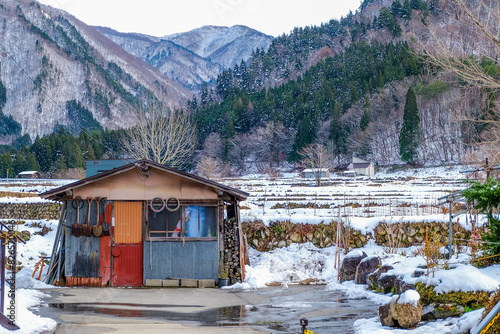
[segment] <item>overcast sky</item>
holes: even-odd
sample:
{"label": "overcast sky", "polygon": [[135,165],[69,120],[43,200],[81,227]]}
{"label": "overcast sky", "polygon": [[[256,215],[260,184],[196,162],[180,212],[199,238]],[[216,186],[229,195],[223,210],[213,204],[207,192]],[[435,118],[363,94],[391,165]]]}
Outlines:
{"label": "overcast sky", "polygon": [[217,0],[67,0],[38,0],[41,2],[64,10],[90,25],[97,25],[110,27],[121,32],[135,32],[158,36],[187,31],[206,25],[230,26],[239,24],[245,25],[275,37],[285,33],[289,33],[295,26],[303,27],[309,25],[318,25],[333,18],[338,19],[347,14],[350,9],[354,12],[360,6],[361,0]]}

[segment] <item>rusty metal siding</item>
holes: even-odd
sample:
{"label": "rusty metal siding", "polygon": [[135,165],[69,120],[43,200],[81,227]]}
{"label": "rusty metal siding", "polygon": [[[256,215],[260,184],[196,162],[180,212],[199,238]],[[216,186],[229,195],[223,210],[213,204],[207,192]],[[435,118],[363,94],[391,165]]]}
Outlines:
{"label": "rusty metal siding", "polygon": [[114,205],[115,228],[114,229],[114,243],[127,244],[138,243],[142,241],[142,202],[122,202],[116,201]]}
{"label": "rusty metal siding", "polygon": [[[183,243],[182,241],[164,241],[144,242],[144,279],[186,278],[197,279],[218,279],[218,240],[212,241],[187,241]],[[150,252],[153,256],[150,262]]]}
{"label": "rusty metal siding", "polygon": [[112,286],[141,286],[143,283],[143,247],[142,242],[135,244],[115,244],[112,249],[113,261]]}
{"label": "rusty metal siding", "polygon": [[[65,226],[65,275],[68,277],[99,277],[99,248],[100,242],[99,238],[82,236],[78,237],[71,234],[71,225],[76,222],[76,208],[75,210],[69,201],[67,206],[68,210]],[[87,218],[87,213],[88,203],[86,201],[83,206],[79,211],[79,220],[80,224],[83,224]]]}

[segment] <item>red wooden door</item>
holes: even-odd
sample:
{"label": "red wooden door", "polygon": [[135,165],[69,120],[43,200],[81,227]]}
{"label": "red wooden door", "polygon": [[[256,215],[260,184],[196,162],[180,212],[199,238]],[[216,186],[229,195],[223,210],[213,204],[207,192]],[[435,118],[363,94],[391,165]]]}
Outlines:
{"label": "red wooden door", "polygon": [[143,282],[143,254],[142,231],[142,202],[114,202],[114,209],[115,225],[113,229],[113,233],[114,243],[111,251],[113,258],[112,273],[111,286],[142,286]]}

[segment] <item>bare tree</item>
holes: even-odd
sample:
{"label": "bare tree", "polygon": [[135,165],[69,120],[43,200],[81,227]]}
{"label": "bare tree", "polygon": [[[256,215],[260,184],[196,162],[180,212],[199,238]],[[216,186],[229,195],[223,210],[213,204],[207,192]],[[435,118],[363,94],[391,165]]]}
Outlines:
{"label": "bare tree", "polygon": [[462,121],[478,124],[473,128],[482,128],[480,142],[470,143],[480,146],[483,153],[490,156],[490,160],[494,163],[500,163],[499,149],[500,143],[500,128],[498,107],[490,97],[495,96],[500,90],[500,80],[498,74],[498,62],[500,55],[500,6],[500,0],[452,0],[448,17],[454,17],[455,21],[449,19],[446,31],[439,27],[429,31],[431,37],[426,44],[420,39],[420,45],[423,49],[424,54],[430,63],[445,71],[453,73],[460,81],[475,89],[480,88],[487,92],[485,107],[486,112],[478,117],[465,117]]}
{"label": "bare tree", "polygon": [[450,8],[458,22],[457,33],[450,36],[443,36],[443,33],[435,29],[429,31],[432,37],[425,47],[424,52],[430,61],[441,68],[450,71],[464,81],[472,85],[495,90],[500,89],[500,80],[491,73],[491,67],[486,66],[485,61],[495,65],[500,55],[499,23],[500,19],[500,0],[478,0],[474,1],[458,0],[451,0],[456,6]]}
{"label": "bare tree", "polygon": [[203,149],[199,152],[200,162],[203,157],[210,157],[220,159],[222,159],[224,152],[224,143],[220,136],[217,132],[209,134],[205,140],[203,145]]}
{"label": "bare tree", "polygon": [[122,142],[125,152],[136,159],[149,159],[158,163],[166,165],[173,168],[181,169],[187,166],[194,152],[194,130],[188,116],[183,111],[173,111],[165,110],[156,104],[152,104],[146,109],[140,109],[138,113],[138,124],[127,130],[127,133]]}
{"label": "bare tree", "polygon": [[300,161],[302,166],[306,168],[311,169],[314,175],[316,181],[316,185],[319,186],[321,185],[321,174],[328,160],[331,159],[331,155],[328,150],[324,145],[318,143],[314,143],[308,145],[301,150],[299,154],[302,158]]}
{"label": "bare tree", "polygon": [[222,164],[220,160],[209,156],[204,156],[198,163],[196,169],[198,174],[208,179],[217,179],[220,175]]}
{"label": "bare tree", "polygon": [[292,137],[290,131],[285,128],[281,122],[268,122],[265,127],[260,127],[255,130],[253,145],[253,151],[257,162],[266,162],[269,168],[276,167],[280,167],[286,157],[287,152],[291,149]]}

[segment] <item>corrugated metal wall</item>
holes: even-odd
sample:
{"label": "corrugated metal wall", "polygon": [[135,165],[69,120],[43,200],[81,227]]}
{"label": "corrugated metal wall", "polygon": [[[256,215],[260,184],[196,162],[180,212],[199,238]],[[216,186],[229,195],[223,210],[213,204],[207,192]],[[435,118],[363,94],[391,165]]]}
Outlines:
{"label": "corrugated metal wall", "polygon": [[[99,238],[82,236],[78,237],[71,234],[71,225],[76,222],[76,216],[77,210],[72,206],[71,201],[69,201],[67,207],[68,212],[66,221],[65,250],[65,275],[68,277],[72,276],[77,277],[99,277],[99,246],[100,242]],[[84,205],[79,210],[78,215],[80,224],[84,224],[87,218],[88,202],[83,201]],[[90,221],[95,224],[95,213],[91,213]],[[93,208],[95,211],[95,203],[93,203]]]}
{"label": "corrugated metal wall", "polygon": [[114,238],[114,243],[125,244],[138,243],[142,241],[142,202],[117,202],[114,203],[114,215],[115,219]]}
{"label": "corrugated metal wall", "polygon": [[[212,241],[189,241],[185,242],[179,241],[164,241],[144,242],[144,279],[188,278],[197,279],[218,279],[218,240]],[[150,254],[153,255],[150,262]]]}

